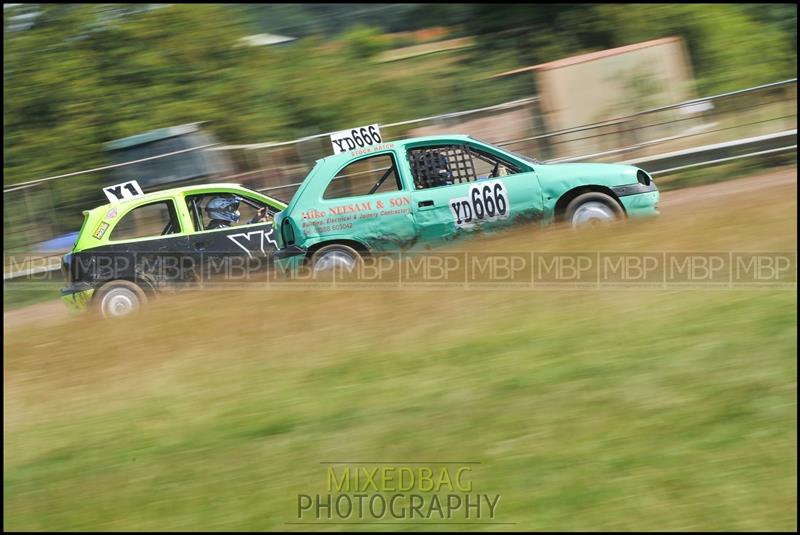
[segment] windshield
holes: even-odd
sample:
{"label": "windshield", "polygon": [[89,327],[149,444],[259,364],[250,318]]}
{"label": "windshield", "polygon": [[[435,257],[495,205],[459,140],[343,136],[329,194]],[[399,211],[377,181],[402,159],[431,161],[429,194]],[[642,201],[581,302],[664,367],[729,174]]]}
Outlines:
{"label": "windshield", "polygon": [[508,149],[489,142],[485,140],[470,136],[471,138],[484,144],[498,148],[507,153],[520,159],[536,164],[541,164],[544,163],[534,158]]}
{"label": "windshield", "polygon": [[509,150],[504,148],[503,150],[508,153],[519,158],[535,164],[541,164],[544,163],[540,161],[533,157],[528,156],[514,151]]}

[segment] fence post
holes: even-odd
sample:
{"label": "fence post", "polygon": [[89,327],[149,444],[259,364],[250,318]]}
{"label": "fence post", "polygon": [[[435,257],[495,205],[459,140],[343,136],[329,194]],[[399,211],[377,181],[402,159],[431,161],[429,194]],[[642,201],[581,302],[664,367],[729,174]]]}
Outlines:
{"label": "fence post", "polygon": [[259,163],[259,167],[260,171],[257,174],[259,181],[259,187],[270,187],[270,171],[268,155],[268,149],[264,148],[265,149],[257,149],[257,156]]}
{"label": "fence post", "polygon": [[549,137],[537,137],[546,134],[544,122],[544,118],[541,111],[540,101],[537,97],[531,104],[533,121],[533,136],[538,138],[534,140],[535,146],[535,150],[540,154],[534,155],[539,159],[546,161],[553,158],[553,150]]}
{"label": "fence post", "polygon": [[[38,226],[38,223],[33,217],[29,195],[29,188],[23,188],[24,194],[26,213],[26,219],[29,223],[23,226],[27,229],[26,233],[26,244],[29,245],[31,244],[30,228],[34,226]],[[36,233],[36,228],[34,228],[34,233]]]}
{"label": "fence post", "polygon": [[48,197],[51,210],[50,209],[51,215],[50,219],[51,231],[51,235],[56,235],[62,230],[58,223],[56,206],[54,202],[54,195],[53,191],[54,181],[50,181],[48,184]]}

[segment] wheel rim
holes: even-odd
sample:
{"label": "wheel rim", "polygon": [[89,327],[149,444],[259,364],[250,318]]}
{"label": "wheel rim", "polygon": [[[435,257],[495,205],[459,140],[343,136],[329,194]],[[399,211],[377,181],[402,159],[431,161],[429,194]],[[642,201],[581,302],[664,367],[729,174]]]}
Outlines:
{"label": "wheel rim", "polygon": [[125,288],[119,288],[110,291],[102,299],[101,307],[104,317],[118,317],[126,315],[136,310],[139,305],[139,299],[133,291]]}
{"label": "wheel rim", "polygon": [[572,219],[572,224],[573,228],[584,226],[592,226],[610,222],[616,220],[616,214],[613,209],[603,203],[594,201],[582,204],[574,213]]}
{"label": "wheel rim", "polygon": [[338,268],[352,271],[356,264],[356,259],[351,255],[343,251],[335,250],[324,254],[316,260],[314,267],[314,272],[318,273],[331,271]]}

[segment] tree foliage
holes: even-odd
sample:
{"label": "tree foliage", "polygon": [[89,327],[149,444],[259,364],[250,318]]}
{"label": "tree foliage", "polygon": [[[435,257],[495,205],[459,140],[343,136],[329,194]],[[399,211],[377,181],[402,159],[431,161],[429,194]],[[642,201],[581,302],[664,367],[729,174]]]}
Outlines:
{"label": "tree foliage", "polygon": [[[796,6],[708,5],[523,5],[483,4],[432,5],[412,4],[338,5],[316,4],[268,6],[112,4],[38,4],[36,17],[27,29],[4,32],[4,181],[8,183],[109,163],[102,143],[156,128],[204,120],[221,141],[234,143],[280,140],[374,122],[390,122],[496,103],[518,95],[510,80],[487,80],[488,76],[506,69],[674,34],[686,38],[701,94],[708,94],[796,76]],[[465,52],[441,53],[404,62],[383,64],[374,60],[389,42],[381,32],[461,23],[455,33],[478,36],[479,45]],[[288,35],[308,36],[287,45],[264,47],[244,46],[240,38],[255,32],[295,25],[304,29]],[[10,29],[12,13],[31,6],[4,9],[4,27]]]}
{"label": "tree foliage", "polygon": [[668,36],[681,36],[687,42],[700,93],[705,94],[733,90],[796,76],[796,5],[696,4],[550,4],[546,5],[502,4],[475,5],[476,11],[468,22],[469,32],[480,35],[483,46],[492,51],[511,47],[517,50],[523,63],[531,64],[542,63],[576,54],[615,47]]}

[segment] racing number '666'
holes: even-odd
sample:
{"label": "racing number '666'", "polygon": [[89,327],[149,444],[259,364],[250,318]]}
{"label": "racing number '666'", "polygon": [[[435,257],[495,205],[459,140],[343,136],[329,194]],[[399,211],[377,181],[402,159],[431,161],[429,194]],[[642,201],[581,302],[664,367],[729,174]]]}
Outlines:
{"label": "racing number '666'", "polygon": [[374,125],[367,128],[361,128],[358,130],[352,130],[351,135],[354,141],[361,147],[373,144],[381,143],[381,138]]}
{"label": "racing number '666'", "polygon": [[450,199],[449,204],[457,227],[470,227],[482,221],[491,221],[507,218],[509,205],[507,192],[502,180],[480,182],[471,186],[466,196]]}

